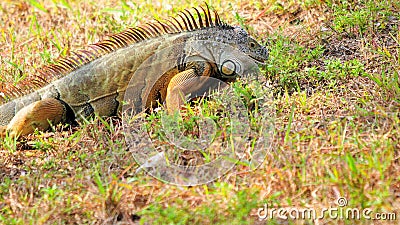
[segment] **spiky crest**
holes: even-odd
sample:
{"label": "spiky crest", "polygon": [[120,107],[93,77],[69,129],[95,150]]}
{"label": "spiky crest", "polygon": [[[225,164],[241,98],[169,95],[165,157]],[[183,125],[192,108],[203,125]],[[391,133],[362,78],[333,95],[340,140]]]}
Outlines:
{"label": "spiky crest", "polygon": [[203,17],[198,8],[193,8],[198,18],[197,23],[192,12],[186,9],[178,13],[178,17],[172,17],[164,22],[157,21],[134,27],[110,36],[106,39],[97,43],[86,46],[87,47],[73,52],[70,56],[58,59],[54,64],[46,66],[38,70],[38,75],[31,79],[27,79],[20,81],[17,85],[11,84],[0,86],[0,104],[4,103],[8,99],[22,96],[29,93],[38,88],[42,87],[50,82],[63,76],[96,59],[102,56],[129,45],[166,34],[172,34],[206,28],[217,27],[225,27],[227,25],[221,21],[217,12],[213,10],[214,14],[214,20],[212,17],[209,6],[206,4],[206,9],[200,5],[200,8],[203,12]]}

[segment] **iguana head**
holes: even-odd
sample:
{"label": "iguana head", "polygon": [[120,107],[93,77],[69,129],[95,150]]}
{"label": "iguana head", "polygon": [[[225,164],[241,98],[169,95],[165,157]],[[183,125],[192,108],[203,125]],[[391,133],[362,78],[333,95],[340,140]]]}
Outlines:
{"label": "iguana head", "polygon": [[253,38],[243,29],[240,27],[234,27],[233,32],[234,43],[233,43],[239,50],[255,60],[258,63],[263,64],[267,61],[268,57],[268,51],[266,47],[261,45]]}
{"label": "iguana head", "polygon": [[[207,41],[204,43],[200,43],[198,49],[197,49],[203,57],[214,62],[217,66],[222,78],[234,79],[234,78],[247,72],[253,68],[257,64],[265,64],[268,58],[268,51],[266,47],[261,45],[244,30],[240,27],[235,27],[224,24],[211,28],[208,30],[200,31],[198,35],[195,39],[199,41]],[[207,50],[199,50],[202,48]]]}

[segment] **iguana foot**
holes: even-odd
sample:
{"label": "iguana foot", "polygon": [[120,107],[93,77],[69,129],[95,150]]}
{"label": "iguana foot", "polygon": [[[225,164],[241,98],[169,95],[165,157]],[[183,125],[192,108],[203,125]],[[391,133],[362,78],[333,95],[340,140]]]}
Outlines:
{"label": "iguana foot", "polygon": [[19,110],[7,126],[4,130],[4,127],[0,127],[0,135],[5,136],[5,130],[9,134],[10,137],[16,137],[26,135],[34,132],[35,129],[44,130],[48,129],[50,126],[50,124],[56,124],[64,120],[66,116],[66,108],[64,104],[60,101],[53,98],[49,98],[38,101],[32,103]]}

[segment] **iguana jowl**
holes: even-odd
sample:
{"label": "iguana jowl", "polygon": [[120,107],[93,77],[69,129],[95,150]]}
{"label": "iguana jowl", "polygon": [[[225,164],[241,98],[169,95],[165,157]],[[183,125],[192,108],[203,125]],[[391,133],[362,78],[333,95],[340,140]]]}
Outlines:
{"label": "iguana jowl", "polygon": [[[216,78],[226,82],[233,81],[237,75],[233,68],[241,66],[233,53],[220,51],[214,51],[215,45],[206,46],[208,55],[215,59],[213,63],[206,60],[190,61],[188,55],[187,46],[197,41],[203,41],[221,43],[228,45],[253,59],[259,63],[264,63],[268,57],[267,49],[252,38],[241,27],[235,27],[222,23],[218,15],[214,10],[214,19],[207,5],[206,10],[202,7],[194,8],[197,20],[189,10],[183,11],[175,18],[162,22],[149,23],[143,26],[132,28],[112,36],[108,39],[89,46],[84,50],[77,51],[71,56],[60,60],[54,64],[41,69],[42,77],[53,77],[57,79],[30,93],[6,103],[0,106],[0,136],[4,136],[7,131],[10,136],[25,135],[31,133],[37,128],[44,130],[49,128],[49,122],[53,124],[69,122],[84,117],[89,117],[95,114],[102,116],[109,116],[116,115],[121,112],[125,92],[131,78],[136,84],[136,107],[144,109],[154,106],[157,101],[165,103],[169,112],[179,108],[181,101],[179,95],[171,93],[175,88],[179,89],[187,81],[194,77],[204,76]],[[139,66],[156,52],[165,49],[169,49],[163,53],[168,57],[176,57],[176,66],[172,68],[149,68],[144,79],[136,79],[132,77]],[[144,99],[144,90],[147,90],[148,98]],[[168,71],[163,74],[159,74],[160,70]],[[12,94],[2,91],[6,96]],[[156,83],[150,88],[149,83]],[[197,58],[203,58],[200,53]],[[173,48],[169,46],[182,46]]]}

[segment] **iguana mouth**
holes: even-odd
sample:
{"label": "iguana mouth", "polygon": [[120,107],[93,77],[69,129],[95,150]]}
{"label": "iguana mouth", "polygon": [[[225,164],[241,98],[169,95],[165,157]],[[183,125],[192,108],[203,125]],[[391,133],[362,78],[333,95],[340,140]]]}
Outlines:
{"label": "iguana mouth", "polygon": [[266,64],[266,60],[260,57],[254,56],[252,56],[250,55],[251,58],[255,60],[258,64],[265,65]]}

